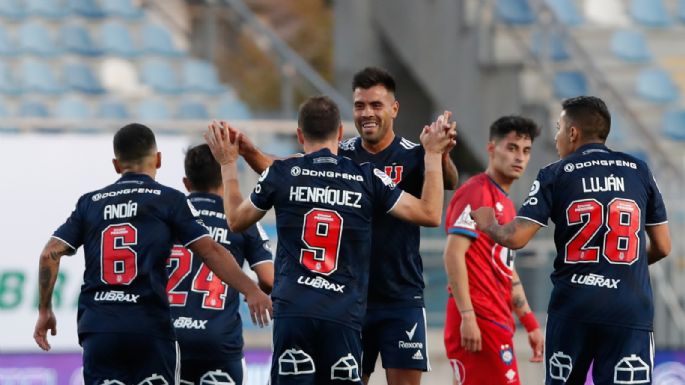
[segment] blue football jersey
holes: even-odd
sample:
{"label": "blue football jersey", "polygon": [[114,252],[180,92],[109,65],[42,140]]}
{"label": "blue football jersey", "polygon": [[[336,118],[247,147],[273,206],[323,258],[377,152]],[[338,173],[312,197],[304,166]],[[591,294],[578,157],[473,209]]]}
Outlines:
{"label": "blue football jersey", "polygon": [[167,277],[165,264],[175,240],[187,246],[201,237],[210,236],[196,211],[183,193],[160,184],[147,175],[126,173],[117,182],[102,189],[81,196],[71,216],[54,232],[53,237],[61,240],[74,249],[84,245],[85,266],[84,279],[79,298],[78,313],[78,333],[103,332],[140,333],[175,339],[166,292]]}
{"label": "blue football jersey", "polygon": [[589,144],[582,147],[569,156],[542,169],[533,184],[529,195],[517,215],[545,226],[549,217],[555,225],[554,237],[557,253],[551,278],[554,286],[548,310],[551,314],[581,321],[651,330],[653,317],[652,291],[649,277],[645,227],[666,223],[667,217],[663,200],[653,176],[645,163],[627,154],[612,151],[600,144]]}
{"label": "blue football jersey", "polygon": [[365,310],[369,268],[369,259],[375,257],[371,252],[371,224],[375,210],[390,211],[398,201],[402,192],[396,188],[387,175],[369,164],[359,165],[349,159],[333,155],[327,148],[304,156],[275,162],[263,173],[250,198],[256,209],[265,210],[275,207],[278,241],[275,263],[275,281],[272,295],[275,317],[299,316],[316,318],[338,322],[360,330]]}
{"label": "blue football jersey", "polygon": [[[240,300],[238,291],[223,282],[196,256],[178,244],[172,251],[167,264],[169,279],[167,287],[172,316],[183,358],[188,359],[205,359],[214,357],[218,354],[227,359],[233,354],[238,358],[242,357],[243,340],[242,335],[242,323],[239,313]],[[231,252],[241,267],[246,260],[251,268],[262,263],[272,263],[272,256],[266,235],[259,224],[252,226],[242,233],[233,233],[228,230],[222,198],[213,194],[196,192],[189,195],[189,200],[198,211],[214,240]]]}
{"label": "blue football jersey", "polygon": [[[368,308],[407,307],[424,307],[423,292],[424,287],[422,259],[419,251],[420,245],[420,226],[396,218],[388,214],[380,212],[374,218],[373,226],[372,249],[368,301]],[[397,135],[389,147],[376,154],[369,153],[362,146],[362,137],[351,138],[340,143],[339,155],[347,157],[360,164],[368,162],[386,173],[400,189],[420,198],[424,180],[424,158],[425,152],[422,146]]]}

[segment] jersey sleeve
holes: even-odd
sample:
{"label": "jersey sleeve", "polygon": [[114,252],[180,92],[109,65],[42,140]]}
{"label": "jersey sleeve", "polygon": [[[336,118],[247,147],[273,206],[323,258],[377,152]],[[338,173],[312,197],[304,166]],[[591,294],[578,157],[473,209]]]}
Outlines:
{"label": "jersey sleeve", "polygon": [[533,183],[530,189],[529,195],[523,203],[517,214],[517,218],[521,218],[535,222],[541,226],[546,227],[551,214],[552,207],[553,187],[553,180],[549,175],[550,169],[542,169]]}
{"label": "jersey sleeve", "polygon": [[667,223],[667,217],[665,205],[662,196],[655,178],[648,168],[648,197],[645,226],[652,226]]}
{"label": "jersey sleeve", "polygon": [[209,235],[208,231],[201,219],[200,214],[187,197],[180,192],[173,191],[178,196],[171,220],[172,220],[172,227],[176,238],[185,248],[198,239]]}
{"label": "jersey sleeve", "polygon": [[276,193],[278,187],[276,179],[278,175],[276,168],[275,161],[273,165],[264,170],[264,171],[260,176],[254,189],[249,198],[253,206],[259,210],[263,211],[267,211],[273,207]]}
{"label": "jersey sleeve", "polygon": [[66,244],[70,247],[75,250],[83,244],[84,234],[84,223],[82,213],[86,212],[84,207],[87,203],[87,196],[82,196],[78,201],[75,208],[65,222],[53,233],[52,237],[58,239]]}
{"label": "jersey sleeve", "polygon": [[392,210],[396,205],[398,203],[403,191],[397,187],[390,177],[384,172],[374,167],[370,178],[372,185],[374,207],[379,207],[383,209],[383,211],[388,212]]}
{"label": "jersey sleeve", "polygon": [[446,230],[447,234],[457,234],[466,236],[473,239],[478,238],[478,233],[476,229],[476,224],[470,216],[470,212],[486,204],[482,192],[473,185],[470,185],[473,187],[457,190],[453,198],[450,202],[447,211],[448,215],[445,220],[446,224]]}
{"label": "jersey sleeve", "polygon": [[245,258],[250,266],[251,267],[267,262],[272,262],[273,257],[269,243],[269,239],[261,224],[258,222],[246,230],[243,234],[245,238]]}

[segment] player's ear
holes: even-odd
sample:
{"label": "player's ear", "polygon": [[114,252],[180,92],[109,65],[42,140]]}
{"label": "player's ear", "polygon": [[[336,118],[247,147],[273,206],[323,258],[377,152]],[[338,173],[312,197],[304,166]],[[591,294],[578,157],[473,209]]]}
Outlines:
{"label": "player's ear", "polygon": [[186,177],[183,177],[182,180],[185,187],[188,192],[192,192],[193,188],[191,181]]}
{"label": "player's ear", "polygon": [[301,145],[305,144],[304,143],[304,136],[302,131],[301,128],[298,127],[297,130],[297,135],[298,143]]}
{"label": "player's ear", "polygon": [[494,140],[489,140],[486,146],[486,149],[489,156],[492,156],[494,152],[496,144]]}
{"label": "player's ear", "polygon": [[161,166],[161,161],[162,157],[161,156],[161,152],[158,151],[156,154],[156,169],[159,169]]}
{"label": "player's ear", "polygon": [[568,128],[568,136],[571,143],[580,141],[579,140],[581,135],[581,132],[576,126],[572,125]]}
{"label": "player's ear", "polygon": [[121,174],[122,170],[122,168],[119,162],[116,158],[113,158],[112,161],[112,163],[117,174]]}
{"label": "player's ear", "polygon": [[399,110],[399,101],[395,100],[394,99],[392,106],[392,117],[395,118],[396,118]]}

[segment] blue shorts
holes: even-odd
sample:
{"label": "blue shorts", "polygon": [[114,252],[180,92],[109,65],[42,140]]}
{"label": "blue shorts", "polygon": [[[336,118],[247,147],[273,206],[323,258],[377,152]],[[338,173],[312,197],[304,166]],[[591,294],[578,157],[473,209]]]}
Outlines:
{"label": "blue shorts", "polygon": [[128,384],[138,384],[143,382],[147,385],[171,385],[178,384],[178,377],[179,357],[177,343],[172,340],[142,334],[126,333],[88,333],[80,336],[83,352],[83,365],[84,385],[98,385],[109,382]]}
{"label": "blue shorts", "polygon": [[362,370],[364,375],[369,375],[373,372],[378,355],[380,354],[383,368],[411,369],[425,371],[430,371],[430,364],[427,352],[426,319],[424,308],[390,308],[386,309],[367,309],[362,332],[363,354]]}
{"label": "blue shorts", "polygon": [[291,384],[295,385],[336,384],[362,384],[359,367],[361,355],[361,337],[359,331],[336,322],[300,317],[281,317],[274,320],[273,328],[273,352],[271,372],[271,385]]}
{"label": "blue shorts", "polygon": [[583,385],[592,362],[592,377],[595,385],[632,384],[652,384],[652,376],[654,349],[653,333],[649,331],[616,326],[583,323],[560,317],[549,315],[546,326],[545,359],[546,385]]}
{"label": "blue shorts", "polygon": [[[196,359],[181,359],[181,385],[222,384],[234,384],[238,385],[243,384],[243,379],[246,369],[245,358],[228,360]],[[210,351],[207,356],[211,356]]]}

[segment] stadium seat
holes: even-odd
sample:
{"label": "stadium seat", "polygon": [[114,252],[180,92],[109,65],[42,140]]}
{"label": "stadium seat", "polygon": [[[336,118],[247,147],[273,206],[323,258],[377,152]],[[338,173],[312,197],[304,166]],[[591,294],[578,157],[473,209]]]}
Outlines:
{"label": "stadium seat", "polygon": [[25,100],[20,104],[19,111],[19,116],[24,117],[46,118],[49,117],[49,113],[48,109],[46,105],[40,102],[36,101]]}
{"label": "stadium seat", "polygon": [[52,34],[46,27],[41,24],[32,22],[21,25],[18,31],[19,33],[19,48],[25,53],[34,54],[44,56],[54,56],[62,53],[62,51],[53,39]]}
{"label": "stadium seat", "polygon": [[102,49],[93,41],[89,32],[85,27],[76,25],[65,25],[62,29],[62,39],[65,49],[69,52],[76,54],[88,56],[96,56],[103,53]]}
{"label": "stadium seat", "polygon": [[246,120],[251,118],[251,114],[247,106],[239,100],[237,98],[233,93],[229,92],[219,98],[215,111],[215,116],[220,119],[225,119]]}
{"label": "stadium seat", "polygon": [[588,94],[588,86],[587,81],[582,72],[574,71],[565,71],[561,72],[556,72],[553,83],[555,96],[560,99],[564,99]]}
{"label": "stadium seat", "polygon": [[533,23],[535,19],[534,13],[527,0],[497,0],[495,6],[496,17],[500,20],[508,24],[519,25],[527,25]]}
{"label": "stadium seat", "polygon": [[664,113],[663,122],[663,133],[665,137],[672,140],[681,141],[685,141],[685,110],[681,109],[676,109],[674,110],[670,110]]}
{"label": "stadium seat", "polygon": [[106,100],[101,103],[97,115],[99,118],[108,119],[126,119],[130,118],[128,110],[125,104],[121,102],[110,100]]}
{"label": "stadium seat", "polygon": [[13,76],[13,71],[8,66],[5,62],[0,61],[0,93],[8,95],[16,95],[22,91]]}
{"label": "stadium seat", "polygon": [[569,26],[577,26],[585,22],[583,17],[572,0],[544,0],[547,4],[553,11],[558,19],[565,24]]}
{"label": "stadium seat", "polygon": [[[104,10],[100,7],[99,3],[95,0],[69,0],[69,9],[75,14],[84,17],[88,18],[95,19],[103,18],[107,16]],[[106,0],[105,2],[112,0]]]}
{"label": "stadium seat", "polygon": [[185,101],[181,103],[179,110],[178,118],[183,119],[191,119],[204,120],[209,119],[209,114],[206,107],[204,103],[193,101]]}
{"label": "stadium seat", "polygon": [[208,62],[195,59],[190,59],[183,62],[182,72],[183,86],[186,91],[195,92],[200,92],[212,94],[222,93],[226,90],[220,83],[214,67]]}
{"label": "stadium seat", "polygon": [[[570,56],[566,46],[566,39],[562,32],[554,29],[550,31],[545,31],[535,30],[531,37],[532,41],[531,43],[532,51],[536,56],[542,57],[544,55],[555,61],[561,61],[569,59]],[[546,47],[546,51],[542,49]]]}
{"label": "stadium seat", "polygon": [[37,16],[47,18],[57,19],[65,17],[68,13],[68,8],[66,0],[26,0],[27,13],[31,16]]}
{"label": "stadium seat", "polygon": [[11,36],[7,30],[0,26],[0,56],[14,56],[18,54],[18,50]]}
{"label": "stadium seat", "polygon": [[102,3],[102,8],[107,15],[111,17],[120,17],[125,19],[132,20],[138,19],[143,16],[142,10],[134,5],[131,0],[108,0]]}
{"label": "stadium seat", "polygon": [[105,90],[102,86],[98,78],[94,74],[89,66],[83,63],[72,63],[66,65],[64,71],[64,77],[66,85],[70,90],[91,94],[101,94],[105,92]]}
{"label": "stadium seat", "polygon": [[104,23],[101,27],[101,45],[106,54],[120,56],[129,58],[138,56],[140,52],[136,47],[131,36],[128,28],[124,25],[118,22],[110,22],[112,21]]}
{"label": "stadium seat", "polygon": [[151,87],[157,92],[169,94],[176,94],[182,91],[178,81],[176,72],[169,61],[156,59],[152,59],[143,63],[143,64],[140,76],[141,82]]}
{"label": "stadium seat", "polygon": [[649,68],[641,71],[638,75],[636,83],[636,90],[638,95],[645,100],[657,103],[668,103],[676,100],[679,96],[678,90],[673,80],[668,72],[659,68]]}
{"label": "stadium seat", "polygon": [[634,21],[646,27],[668,27],[671,23],[671,21],[666,8],[662,0],[631,0],[630,9],[630,14]]}
{"label": "stadium seat", "polygon": [[10,19],[15,20],[23,20],[26,16],[26,9],[22,0],[0,0],[0,16]]}
{"label": "stadium seat", "polygon": [[171,119],[171,114],[168,107],[162,100],[156,99],[145,99],[138,104],[137,117],[142,120],[167,120]]}
{"label": "stadium seat", "polygon": [[617,57],[625,61],[632,62],[649,62],[652,58],[651,52],[649,50],[643,33],[637,30],[622,29],[615,32],[611,37],[610,46],[612,53]]}
{"label": "stadium seat", "polygon": [[142,49],[149,54],[156,54],[168,56],[180,56],[181,52],[174,46],[171,36],[167,30],[160,26],[152,24],[148,24],[143,27],[141,32],[142,38]]}
{"label": "stadium seat", "polygon": [[62,98],[57,101],[53,113],[55,117],[66,119],[88,119],[92,117],[90,109],[87,103],[82,99],[77,97],[69,96],[70,97]]}
{"label": "stadium seat", "polygon": [[26,58],[20,66],[20,82],[25,92],[34,92],[50,94],[58,94],[64,91],[64,87],[57,81],[52,68],[52,63],[44,61],[39,61]]}

